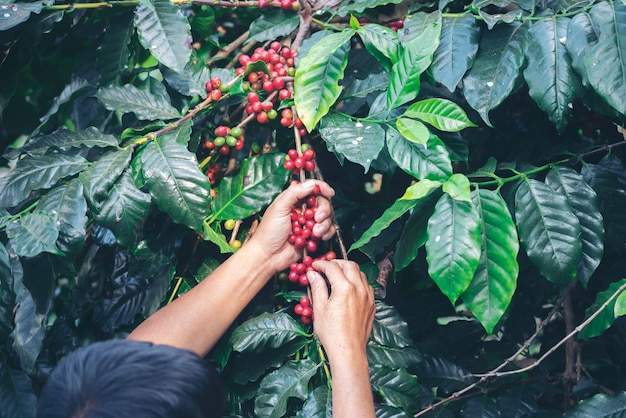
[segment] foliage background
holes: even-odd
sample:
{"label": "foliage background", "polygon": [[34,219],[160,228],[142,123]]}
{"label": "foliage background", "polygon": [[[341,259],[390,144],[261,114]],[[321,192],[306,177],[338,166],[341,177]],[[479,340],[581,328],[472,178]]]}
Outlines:
{"label": "foliage background", "polygon": [[[137,1],[71,4],[49,0],[24,3],[0,1],[0,133],[4,172],[0,180],[0,365],[0,417],[34,417],[36,397],[53,367],[67,353],[92,341],[121,337],[157,308],[193,286],[234,251],[228,240],[246,238],[264,208],[290,179],[283,165],[285,151],[301,142],[299,131],[246,120],[242,111],[247,85],[234,72],[239,56],[276,39],[298,50],[295,79],[287,79],[295,97],[281,106],[292,106],[310,133],[304,138],[317,152],[318,175],[331,183],[339,193],[333,202],[341,237],[331,248],[359,262],[378,292],[377,315],[368,351],[378,416],[595,417],[624,415],[625,296],[626,190],[622,128],[626,111],[626,4],[622,1],[531,0],[422,2],[373,0],[297,3],[299,11],[272,2],[261,11],[257,2]],[[232,416],[329,416],[329,382],[322,351],[307,326],[298,322],[291,305],[304,292],[278,277],[253,302],[210,356],[223,372]],[[245,149],[220,157],[204,148],[218,124],[245,126]],[[218,102],[207,99],[204,82],[217,75],[231,88]],[[213,186],[205,176],[211,162],[219,162],[228,174]],[[235,234],[222,228],[227,219],[239,220]]]}

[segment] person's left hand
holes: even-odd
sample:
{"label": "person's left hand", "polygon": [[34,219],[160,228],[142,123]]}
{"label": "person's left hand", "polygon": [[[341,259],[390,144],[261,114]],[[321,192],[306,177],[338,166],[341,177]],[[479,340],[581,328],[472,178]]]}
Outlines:
{"label": "person's left hand", "polygon": [[302,183],[291,184],[286,190],[279,194],[266,211],[259,226],[247,245],[256,245],[269,262],[274,273],[287,269],[290,264],[298,260],[302,254],[302,250],[297,250],[287,241],[291,232],[291,210],[301,200],[312,194],[316,184],[321,189],[317,197],[317,204],[318,208],[315,215],[316,224],[312,232],[316,236],[324,240],[330,239],[335,234],[335,227],[332,223],[331,214],[331,208],[329,200],[334,194],[334,190],[325,182],[317,180],[308,180]]}

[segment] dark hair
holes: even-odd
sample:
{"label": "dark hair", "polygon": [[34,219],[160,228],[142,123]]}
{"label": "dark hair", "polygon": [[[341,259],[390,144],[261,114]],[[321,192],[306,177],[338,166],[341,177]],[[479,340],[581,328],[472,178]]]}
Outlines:
{"label": "dark hair", "polygon": [[208,363],[192,352],[168,346],[128,340],[110,340],[103,342],[98,342],[77,350],[63,359],[51,375],[40,397],[38,412],[38,418],[205,418],[221,416],[225,398],[224,392],[216,372]]}

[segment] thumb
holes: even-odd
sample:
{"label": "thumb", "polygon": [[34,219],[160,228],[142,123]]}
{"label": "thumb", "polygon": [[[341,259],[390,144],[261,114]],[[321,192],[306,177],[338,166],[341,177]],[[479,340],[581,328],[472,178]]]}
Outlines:
{"label": "thumb", "polygon": [[314,307],[315,306],[325,305],[329,297],[328,288],[324,279],[318,272],[314,271],[307,272],[307,276],[311,290],[311,299]]}

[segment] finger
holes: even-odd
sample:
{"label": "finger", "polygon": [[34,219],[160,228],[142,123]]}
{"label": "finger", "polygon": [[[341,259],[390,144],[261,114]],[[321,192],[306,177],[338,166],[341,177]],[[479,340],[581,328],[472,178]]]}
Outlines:
{"label": "finger", "polygon": [[329,295],[328,288],[324,279],[318,272],[314,271],[307,272],[307,276],[311,290],[311,301],[314,306],[319,307],[320,305],[325,306],[327,300]]}

